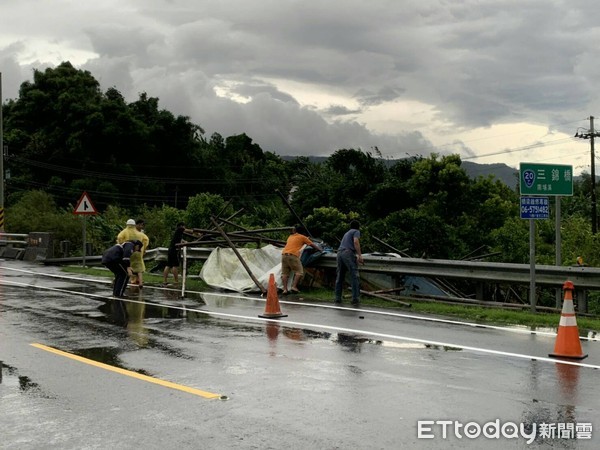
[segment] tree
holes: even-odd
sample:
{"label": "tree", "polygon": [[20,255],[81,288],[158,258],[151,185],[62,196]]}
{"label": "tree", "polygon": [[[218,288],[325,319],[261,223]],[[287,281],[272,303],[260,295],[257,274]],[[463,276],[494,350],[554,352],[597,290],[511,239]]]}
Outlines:
{"label": "tree", "polygon": [[[8,190],[23,189],[38,186],[52,193],[60,205],[64,205],[81,194],[80,188],[85,187],[94,196],[97,206],[104,207],[110,203],[133,204],[141,202],[160,203],[166,200],[166,194],[179,189],[184,197],[197,193],[190,183],[199,171],[200,134],[204,131],[185,116],[176,116],[158,107],[158,100],[142,93],[136,102],[128,104],[114,87],[102,94],[98,83],[89,72],[76,69],[66,61],[55,68],[34,72],[33,82],[22,83],[18,100],[9,102],[6,108],[6,142],[11,152],[10,164],[13,174]],[[165,154],[176,166],[171,169],[177,176],[165,177]],[[63,180],[59,183],[55,182],[58,176]],[[52,176],[55,181],[48,184]]]}
{"label": "tree", "polygon": [[189,199],[186,210],[186,217],[185,222],[187,227],[194,228],[208,229],[213,227],[211,216],[217,216],[226,217],[233,213],[232,207],[218,194],[200,193]]}
{"label": "tree", "polygon": [[359,218],[357,214],[352,212],[346,214],[333,207],[323,207],[319,208],[315,208],[312,213],[306,217],[305,224],[313,236],[318,237],[331,246],[336,249],[339,245],[344,234],[348,229],[350,221]]}
{"label": "tree", "polygon": [[337,151],[327,159],[326,165],[336,176],[330,180],[329,196],[330,205],[348,213],[353,208],[357,210],[363,210],[366,199],[373,186],[383,182],[385,174],[385,168],[381,160],[377,160],[369,153],[365,153],[360,150],[350,149],[342,149]]}
{"label": "tree", "polygon": [[432,213],[440,216],[450,223],[455,223],[456,219],[460,216],[470,180],[465,171],[460,167],[461,161],[458,155],[443,156],[440,160],[434,152],[430,157],[416,161],[413,166],[413,174],[408,184],[408,189],[414,202]]}
{"label": "tree", "polygon": [[480,177],[468,184],[463,200],[461,215],[456,224],[458,234],[460,239],[465,242],[468,253],[482,247],[489,250],[491,243],[490,233],[502,226],[509,218],[518,217],[519,213],[518,206],[519,198],[517,194],[500,181],[489,177]]}
{"label": "tree", "polygon": [[500,260],[506,262],[518,263],[523,264],[529,263],[529,227],[528,222],[517,217],[513,217],[506,220],[504,224],[491,232],[491,243],[492,251],[500,252]]}
{"label": "tree", "polygon": [[294,170],[290,170],[290,186],[284,192],[289,192],[291,206],[301,218],[312,214],[313,210],[317,208],[332,205],[330,200],[332,185],[338,185],[336,179],[340,176],[323,164],[307,164],[303,163],[297,166]]}

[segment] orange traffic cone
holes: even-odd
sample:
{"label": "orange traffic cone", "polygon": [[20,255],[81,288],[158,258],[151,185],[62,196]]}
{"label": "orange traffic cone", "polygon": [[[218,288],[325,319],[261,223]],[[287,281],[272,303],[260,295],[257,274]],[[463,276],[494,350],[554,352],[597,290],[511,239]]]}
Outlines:
{"label": "orange traffic cone", "polygon": [[279,301],[277,293],[277,288],[275,284],[275,279],[273,273],[271,273],[269,279],[269,284],[267,294],[267,298],[265,308],[265,312],[261,315],[257,316],[263,318],[274,318],[287,317],[287,315],[282,314],[280,308]]}
{"label": "orange traffic cone", "polygon": [[549,354],[549,356],[575,359],[583,359],[589,355],[583,354],[573,305],[572,293],[574,286],[572,282],[567,280],[563,285],[564,297],[563,306],[555,345],[554,352]]}

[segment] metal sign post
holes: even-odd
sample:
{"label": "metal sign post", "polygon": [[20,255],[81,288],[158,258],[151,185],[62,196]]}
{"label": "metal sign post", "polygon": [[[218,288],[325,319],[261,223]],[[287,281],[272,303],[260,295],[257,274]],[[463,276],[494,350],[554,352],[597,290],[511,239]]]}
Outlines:
{"label": "metal sign post", "polygon": [[529,226],[530,242],[530,296],[529,294],[530,306],[531,312],[535,313],[537,301],[536,292],[535,269],[535,226],[534,219],[530,219],[530,228]]}
{"label": "metal sign post", "polygon": [[84,191],[77,204],[73,212],[74,214],[83,216],[82,232],[83,244],[83,251],[82,264],[84,268],[86,265],[86,251],[87,243],[86,239],[87,217],[89,215],[93,215],[97,214],[97,211],[90,199],[86,191]]}
{"label": "metal sign post", "polygon": [[[556,236],[555,263],[558,267],[562,264],[561,257],[560,216],[560,195],[573,196],[573,171],[571,165],[557,165],[530,163],[521,163],[519,180],[521,199],[521,218],[530,220],[530,303],[532,312],[536,312],[535,277],[535,219],[549,219],[549,205],[548,196],[554,196],[556,201]],[[560,294],[558,289],[556,293],[557,305]]]}
{"label": "metal sign post", "polygon": [[549,219],[549,201],[548,197],[526,197],[522,196],[520,200],[521,205],[520,210],[520,218],[529,220],[530,250],[530,291],[529,298],[531,310],[532,312],[536,312],[537,297],[536,296],[535,263],[535,219]]}

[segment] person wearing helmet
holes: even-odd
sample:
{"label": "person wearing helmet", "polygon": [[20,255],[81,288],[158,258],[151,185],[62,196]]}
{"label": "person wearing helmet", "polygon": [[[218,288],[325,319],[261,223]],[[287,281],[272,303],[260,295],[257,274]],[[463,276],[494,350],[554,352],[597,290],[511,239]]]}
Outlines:
{"label": "person wearing helmet", "polygon": [[142,233],[137,230],[135,220],[129,219],[126,223],[126,227],[118,233],[117,238],[117,243],[122,244],[127,241],[138,240],[143,242],[144,241]]}
{"label": "person wearing helmet", "polygon": [[[117,236],[117,243],[122,244],[128,241],[140,241],[143,243],[148,242],[148,238],[144,233],[139,231],[136,225],[136,221],[132,219],[127,219],[126,226]],[[148,244],[146,243],[139,254],[134,255],[131,264],[133,274],[130,278],[130,283],[137,284],[141,287],[143,284],[142,275],[145,270],[145,266],[143,260],[143,255]]]}

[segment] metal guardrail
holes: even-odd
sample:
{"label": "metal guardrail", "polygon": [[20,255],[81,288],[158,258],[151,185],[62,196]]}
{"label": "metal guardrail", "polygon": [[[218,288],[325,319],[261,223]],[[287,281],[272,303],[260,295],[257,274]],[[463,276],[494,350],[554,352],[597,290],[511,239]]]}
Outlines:
{"label": "metal guardrail", "polygon": [[[397,257],[386,255],[371,254],[364,256],[364,265],[360,266],[360,272],[383,274],[399,278],[403,276],[416,276],[443,279],[453,279],[479,282],[477,298],[483,301],[483,288],[488,284],[530,285],[531,269],[529,264],[496,263],[455,260],[441,260]],[[587,291],[600,290],[600,268],[575,266],[568,267],[562,266],[536,265],[535,270],[535,285],[557,290],[558,296],[565,281],[570,280],[574,284],[580,312],[587,312]],[[187,258],[191,261],[206,261],[214,248],[187,247]],[[333,270],[337,267],[336,253],[325,253],[310,267]],[[160,247],[148,251],[145,256],[145,261],[166,261],[168,248]],[[82,257],[53,259],[44,261],[45,264],[64,264],[82,262]],[[86,263],[100,265],[101,256],[91,256],[86,258]]]}
{"label": "metal guardrail", "polygon": [[[464,279],[480,281],[519,284],[529,284],[531,277],[529,264],[521,264],[444,260],[409,258],[399,258],[387,256],[366,255],[364,258],[365,264],[359,267],[361,271],[394,275],[412,275],[430,277]],[[562,287],[566,280],[572,281],[577,288],[583,288],[591,290],[600,290],[600,269],[592,267],[535,265],[535,276],[536,284],[551,287]],[[336,256],[332,254],[325,254],[318,260],[317,267],[332,268],[336,267]]]}
{"label": "metal guardrail", "polygon": [[[530,284],[530,264],[501,263],[412,258],[401,258],[383,255],[372,254],[364,256],[364,265],[360,266],[360,272],[387,274],[393,276],[410,275],[437,278],[448,278],[477,281],[489,283]],[[535,279],[537,285],[554,288],[561,288],[566,280],[572,281],[577,289],[594,290],[600,290],[600,268],[576,266],[563,266],[535,265]],[[332,253],[324,253],[312,267],[323,269],[335,269],[337,265],[336,254]],[[213,249],[187,247],[187,257],[191,260],[206,260]],[[166,248],[158,248],[148,252],[147,256],[152,252],[156,251],[156,259],[166,259]]]}
{"label": "metal guardrail", "polygon": [[[364,265],[360,266],[360,272],[385,274],[393,276],[410,275],[437,278],[448,278],[477,281],[489,283],[530,284],[530,264],[519,264],[412,258],[399,258],[391,256],[373,254],[364,256]],[[600,290],[600,268],[574,266],[570,267],[562,266],[536,265],[535,270],[536,285],[555,288],[561,288],[566,280],[572,281],[577,289]],[[194,261],[205,261],[214,248],[187,247],[187,259]],[[335,253],[326,253],[321,256],[312,267],[323,269],[335,269],[337,265]],[[161,247],[147,251],[144,260],[149,261],[162,261],[167,259],[167,248]],[[60,258],[46,262],[51,264],[60,260],[77,260],[77,258]],[[99,256],[86,257],[86,261],[99,261]]]}
{"label": "metal guardrail", "polygon": [[[434,260],[410,258],[400,258],[388,256],[366,255],[364,259],[365,264],[359,268],[361,272],[385,274],[396,276],[410,275],[443,279],[457,279],[480,282],[480,289],[489,284],[529,285],[531,278],[531,269],[529,264],[520,264],[443,260]],[[558,297],[565,281],[570,280],[574,284],[576,293],[578,312],[588,312],[588,291],[600,290],[600,269],[592,267],[535,265],[535,285],[547,288],[556,289]],[[317,262],[316,267],[334,269],[337,264],[335,254],[324,254]],[[478,288],[477,299],[484,300],[482,293]]]}
{"label": "metal guardrail", "polygon": [[0,246],[13,245],[17,245],[21,246],[29,244],[27,239],[29,235],[27,234],[6,233],[0,232]]}
{"label": "metal guardrail", "polygon": [[[158,247],[147,251],[144,256],[144,260],[147,262],[152,261],[166,261],[167,259],[168,249],[164,247]],[[188,247],[187,252],[187,256],[189,260],[205,261],[213,250],[213,248],[194,248]],[[83,263],[83,258],[79,255],[78,257],[48,258],[43,261],[44,264],[49,265],[74,264]],[[86,264],[91,265],[101,265],[101,256],[95,255],[93,256],[86,256]]]}

